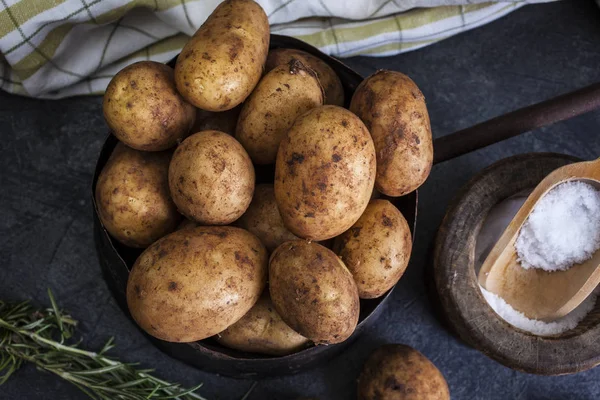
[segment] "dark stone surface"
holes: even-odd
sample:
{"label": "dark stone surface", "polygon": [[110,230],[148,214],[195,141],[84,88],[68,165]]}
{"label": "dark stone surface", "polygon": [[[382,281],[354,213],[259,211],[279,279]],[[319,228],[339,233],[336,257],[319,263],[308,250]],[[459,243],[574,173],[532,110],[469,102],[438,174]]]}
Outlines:
{"label": "dark stone surface", "polygon": [[[227,379],[193,369],[157,351],[121,312],[102,279],[93,244],[90,193],[90,182],[96,157],[107,132],[101,115],[101,98],[74,98],[55,102],[27,99],[0,93],[1,170],[0,183],[0,295],[2,299],[28,300],[47,305],[46,290],[50,286],[61,304],[80,320],[86,347],[97,348],[112,335],[118,343],[116,355],[157,369],[157,375],[189,385],[204,381],[203,395],[209,399],[240,399],[252,382]],[[516,372],[500,365],[450,336],[436,319],[426,293],[423,276],[432,240],[445,208],[455,192],[477,171],[497,160],[515,154],[533,151],[556,151],[591,159],[600,156],[600,111],[533,132],[435,167],[429,180],[422,189],[418,234],[411,264],[378,323],[366,333],[342,356],[319,368],[299,375],[260,382],[250,399],[292,399],[300,395],[343,400],[355,398],[355,380],[366,357],[379,344],[398,341],[418,348],[439,367],[449,382],[453,399],[569,399],[590,400],[600,398],[600,369],[563,377],[539,377]],[[438,137],[511,110],[600,80],[600,11],[593,1],[564,2],[526,7],[498,21],[418,51],[389,58],[352,58],[346,62],[365,76],[379,67],[403,71],[414,79],[427,97],[434,135]],[[26,365],[0,391],[1,399],[71,399],[86,398],[75,387]]]}

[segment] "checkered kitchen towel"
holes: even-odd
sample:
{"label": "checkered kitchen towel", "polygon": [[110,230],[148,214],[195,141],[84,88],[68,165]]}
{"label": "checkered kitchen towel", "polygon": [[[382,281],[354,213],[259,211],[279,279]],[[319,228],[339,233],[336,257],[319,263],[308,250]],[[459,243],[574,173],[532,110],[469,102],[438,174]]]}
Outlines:
{"label": "checkered kitchen towel", "polygon": [[[114,74],[128,64],[141,60],[168,61],[178,53],[186,41],[204,21],[221,0],[0,0],[0,87],[6,91],[29,96],[53,98],[87,94],[101,94]],[[345,57],[357,55],[386,56],[419,48],[466,30],[485,24],[529,3],[548,1],[540,0],[482,3],[478,0],[258,0],[265,10],[272,25],[272,33],[293,36],[303,40],[334,56]]]}

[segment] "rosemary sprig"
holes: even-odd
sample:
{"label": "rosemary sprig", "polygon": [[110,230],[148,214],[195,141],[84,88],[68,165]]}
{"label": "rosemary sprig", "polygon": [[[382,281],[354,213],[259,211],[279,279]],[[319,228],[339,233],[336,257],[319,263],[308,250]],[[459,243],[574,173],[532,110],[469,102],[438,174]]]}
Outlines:
{"label": "rosemary sprig", "polygon": [[15,371],[19,369],[24,362],[35,364],[38,369],[52,373],[72,383],[92,399],[105,400],[119,399],[128,400],[165,399],[198,400],[207,400],[195,393],[202,385],[188,389],[159,379],[151,375],[152,370],[138,369],[136,363],[124,363],[105,354],[114,347],[112,337],[98,353],[78,348],[79,343],[71,340],[77,321],[59,310],[52,294],[49,289],[51,307],[44,310],[37,310],[28,303],[12,304],[0,300],[0,385],[6,382]]}

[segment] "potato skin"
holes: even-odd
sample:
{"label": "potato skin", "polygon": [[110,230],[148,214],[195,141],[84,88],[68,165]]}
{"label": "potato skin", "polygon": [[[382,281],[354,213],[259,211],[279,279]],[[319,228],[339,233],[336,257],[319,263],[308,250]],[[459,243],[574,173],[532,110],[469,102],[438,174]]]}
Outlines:
{"label": "potato skin", "polygon": [[198,226],[199,226],[197,222],[190,220],[186,218],[183,218],[176,228],[176,230],[188,229],[189,228],[194,228]]}
{"label": "potato skin", "polygon": [[433,148],[430,122],[424,96],[414,82],[404,74],[394,71],[379,71],[362,81],[354,93],[349,109],[360,117],[371,133],[377,153],[377,176],[375,186],[380,192],[389,196],[401,196],[416,190],[427,178],[431,170],[433,159]]}
{"label": "potato skin", "polygon": [[288,63],[293,58],[297,59],[312,69],[316,73],[325,93],[325,97],[324,104],[344,106],[344,90],[340,79],[332,68],[325,62],[319,58],[301,50],[280,48],[269,51],[265,66],[266,72],[270,71],[277,66]]}
{"label": "potato skin", "polygon": [[206,130],[215,130],[223,132],[233,136],[235,132],[238,118],[241,111],[241,105],[230,110],[219,112],[211,112],[200,109],[196,109],[196,120],[191,132],[195,133]]}
{"label": "potato skin", "polygon": [[406,345],[398,344],[388,344],[380,347],[369,357],[358,380],[358,400],[450,400],[450,394],[446,380],[433,363],[418,351]]}
{"label": "potato skin", "polygon": [[173,200],[182,214],[187,218],[206,225],[226,225],[238,219],[247,209],[252,199],[255,181],[254,168],[248,155],[241,145],[231,136],[219,131],[204,131],[192,135],[182,142],[175,151],[169,167],[169,185]]}
{"label": "potato skin", "polygon": [[274,187],[276,199],[284,224],[291,232],[300,237],[313,240],[324,240],[337,236],[352,226],[358,219],[366,207],[372,193],[374,183],[376,163],[373,142],[368,131],[360,119],[350,112],[340,107],[330,105],[314,108],[297,119],[280,145],[276,162]]}
{"label": "potato skin", "polygon": [[310,341],[291,329],[281,318],[277,313],[267,292],[265,292],[251,310],[234,324],[215,336],[218,342],[228,347],[239,350],[277,356],[282,356],[296,352],[306,347]]}
{"label": "potato skin", "polygon": [[269,290],[276,310],[284,321],[296,332],[318,344],[332,344],[344,341],[353,333],[358,322],[360,305],[357,288],[351,274],[337,256],[330,250],[318,244],[299,240],[283,243],[271,256],[269,266]]}
{"label": "potato skin", "polygon": [[182,96],[177,93],[175,86],[173,68],[157,62],[147,61],[141,61],[128,66],[116,74],[108,85],[103,100],[103,111],[106,122],[116,137],[125,144],[135,149],[147,151],[160,151],[173,147],[188,134],[195,120],[195,110],[193,106],[185,101]]}
{"label": "potato skin", "polygon": [[154,243],[141,254],[132,268],[127,285],[127,303],[133,318],[147,333],[157,338],[172,342],[192,342],[212,336],[236,322],[254,306],[266,284],[267,262],[266,250],[255,236],[242,229],[234,227],[198,227],[176,231]]}
{"label": "potato skin", "polygon": [[179,56],[175,68],[175,79],[177,88],[184,98],[197,107],[209,111],[223,111],[231,109],[243,102],[253,90],[262,74],[269,47],[270,33],[268,19],[263,9],[252,0],[226,0],[218,6],[184,47]]}
{"label": "potato skin", "polygon": [[236,225],[247,230],[257,236],[266,247],[269,252],[271,252],[280,245],[287,241],[298,239],[295,235],[290,232],[284,225],[275,200],[274,189],[272,184],[260,184],[255,187],[254,196],[250,205],[244,214],[236,221]]}
{"label": "potato skin", "polygon": [[323,90],[314,72],[306,67],[298,59],[292,59],[287,64],[279,65],[264,76],[244,104],[238,120],[235,136],[245,148],[255,164],[271,164],[275,162],[280,142],[294,122],[296,118],[311,109],[323,104]]}
{"label": "potato skin", "polygon": [[371,201],[358,221],[349,230],[334,239],[333,250],[342,260],[353,276],[358,288],[360,297],[365,299],[376,298],[382,295],[398,282],[407,267],[410,258],[412,247],[412,241],[410,229],[407,222],[399,210],[387,200],[378,199]]}
{"label": "potato skin", "polygon": [[99,175],[96,185],[95,196],[99,218],[106,230],[118,241],[130,247],[145,248],[161,237],[173,231],[181,218],[170,196],[168,185],[168,168],[171,156],[171,152],[143,152],[132,149],[119,142]]}

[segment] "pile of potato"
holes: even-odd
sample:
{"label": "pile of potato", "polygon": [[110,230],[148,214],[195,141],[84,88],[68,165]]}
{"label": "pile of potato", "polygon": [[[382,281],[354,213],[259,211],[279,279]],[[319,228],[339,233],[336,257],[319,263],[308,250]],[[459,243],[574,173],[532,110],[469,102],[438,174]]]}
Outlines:
{"label": "pile of potato", "polygon": [[[269,49],[269,24],[263,9],[251,0],[228,0],[220,4],[181,51],[174,69],[156,62],[138,62],[123,69],[110,82],[103,101],[104,117],[119,143],[98,178],[95,198],[101,222],[114,239],[128,246],[145,249],[132,267],[127,288],[128,307],[135,321],[152,336],[170,342],[190,342],[212,337],[230,348],[273,355],[289,354],[313,344],[331,344],[346,340],[355,330],[359,317],[360,299],[382,296],[400,279],[409,261],[412,246],[409,226],[397,207],[378,195],[400,196],[415,190],[428,176],[432,162],[432,144],[429,120],[422,93],[409,78],[398,72],[380,71],[365,80],[354,93],[349,109],[345,109],[343,84],[329,65],[310,54],[294,49]],[[275,164],[272,183],[256,185],[255,165]]]}

